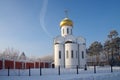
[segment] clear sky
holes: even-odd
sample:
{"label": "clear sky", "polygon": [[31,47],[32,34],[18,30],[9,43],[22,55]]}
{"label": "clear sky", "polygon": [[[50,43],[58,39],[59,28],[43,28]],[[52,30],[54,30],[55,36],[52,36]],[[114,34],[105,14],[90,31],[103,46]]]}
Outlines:
{"label": "clear sky", "polygon": [[0,0],[0,50],[4,50],[6,48],[12,48],[17,49],[22,52],[24,51],[27,56],[42,56],[46,55],[53,54],[53,40],[55,36],[60,35],[60,29],[59,24],[60,22],[65,16],[64,10],[68,9],[68,16],[74,23],[73,34],[76,36],[82,36],[86,38],[87,42],[87,48],[92,42],[97,41],[99,41],[103,43],[107,38],[108,32],[114,29],[117,30],[120,35],[120,0]]}

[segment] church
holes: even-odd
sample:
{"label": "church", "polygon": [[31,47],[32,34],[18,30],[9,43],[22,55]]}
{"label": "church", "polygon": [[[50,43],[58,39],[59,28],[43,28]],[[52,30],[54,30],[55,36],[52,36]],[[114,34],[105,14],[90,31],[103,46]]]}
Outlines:
{"label": "church", "polygon": [[58,68],[60,66],[62,68],[76,68],[76,66],[80,66],[78,67],[83,68],[86,64],[86,42],[85,38],[81,37],[77,37],[73,36],[73,21],[71,20],[67,17],[65,17],[60,23],[60,25],[61,35],[54,38],[54,62],[55,68]]}

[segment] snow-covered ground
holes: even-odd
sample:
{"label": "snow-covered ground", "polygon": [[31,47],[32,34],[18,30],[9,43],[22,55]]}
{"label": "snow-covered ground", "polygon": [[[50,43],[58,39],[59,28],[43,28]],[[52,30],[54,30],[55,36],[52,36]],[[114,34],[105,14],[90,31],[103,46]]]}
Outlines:
{"label": "snow-covered ground", "polygon": [[50,68],[46,69],[42,69],[42,74],[40,77],[40,69],[32,69],[30,70],[31,74],[30,75],[32,76],[29,76],[29,72],[28,68],[27,70],[10,70],[10,76],[6,76],[8,75],[8,70],[5,69],[1,70],[0,71],[0,80],[120,80],[120,67],[113,67],[113,71],[111,74],[111,68],[109,67],[97,67],[97,69],[96,73],[94,73],[94,69],[93,67],[89,67],[86,72],[84,69],[79,69],[79,74],[77,74],[77,70],[75,69],[61,69],[60,71],[60,75],[58,75],[58,69],[54,69]]}

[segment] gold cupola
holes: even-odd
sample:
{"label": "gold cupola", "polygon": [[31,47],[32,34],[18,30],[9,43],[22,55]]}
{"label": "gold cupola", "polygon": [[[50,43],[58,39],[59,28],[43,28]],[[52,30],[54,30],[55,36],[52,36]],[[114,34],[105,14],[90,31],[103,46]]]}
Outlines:
{"label": "gold cupola", "polygon": [[73,27],[73,23],[72,20],[71,20],[68,18],[64,18],[60,23],[60,27],[66,26],[70,26]]}

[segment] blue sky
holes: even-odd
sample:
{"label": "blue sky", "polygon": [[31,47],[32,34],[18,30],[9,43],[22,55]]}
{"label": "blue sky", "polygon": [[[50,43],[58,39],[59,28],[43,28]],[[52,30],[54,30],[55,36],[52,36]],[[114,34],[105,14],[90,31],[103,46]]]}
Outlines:
{"label": "blue sky", "polygon": [[74,22],[73,33],[76,36],[82,36],[86,38],[87,42],[87,48],[92,42],[97,41],[99,41],[103,43],[107,38],[108,32],[114,29],[117,30],[120,35],[120,0],[0,0],[0,50],[4,50],[6,48],[12,48],[17,49],[21,52],[23,52],[24,51],[27,56],[42,56],[46,55],[53,54],[53,40],[55,36],[60,35],[60,29],[59,24],[60,22],[65,16],[64,10],[68,9],[68,17]]}

